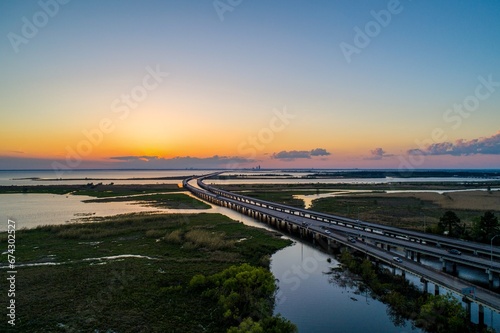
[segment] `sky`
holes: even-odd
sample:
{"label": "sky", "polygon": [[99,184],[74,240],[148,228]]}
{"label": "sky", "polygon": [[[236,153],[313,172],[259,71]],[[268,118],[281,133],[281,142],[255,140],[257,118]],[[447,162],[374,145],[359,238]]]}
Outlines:
{"label": "sky", "polygon": [[500,168],[500,1],[441,1],[263,0],[151,0],[145,1],[115,0],[50,0],[28,1],[2,0],[0,4],[0,143],[0,169],[173,168],[375,168],[405,169],[440,168]]}

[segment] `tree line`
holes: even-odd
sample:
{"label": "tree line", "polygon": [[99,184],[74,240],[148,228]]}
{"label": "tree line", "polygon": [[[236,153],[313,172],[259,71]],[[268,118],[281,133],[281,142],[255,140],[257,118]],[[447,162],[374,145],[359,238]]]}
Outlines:
{"label": "tree line", "polygon": [[[449,236],[484,243],[490,243],[493,237],[500,234],[500,225],[497,217],[493,212],[489,211],[486,212],[472,223],[472,227],[467,227],[465,223],[462,223],[460,219],[454,211],[446,211],[440,219],[439,223],[434,227],[427,231],[438,234],[445,234]],[[500,237],[498,237],[494,243],[499,244],[500,242]]]}

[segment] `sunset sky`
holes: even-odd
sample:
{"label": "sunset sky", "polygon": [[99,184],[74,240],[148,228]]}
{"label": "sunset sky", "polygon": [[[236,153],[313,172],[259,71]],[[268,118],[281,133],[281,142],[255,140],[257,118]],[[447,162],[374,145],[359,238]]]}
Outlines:
{"label": "sunset sky", "polygon": [[62,0],[19,1],[3,0],[0,4],[0,122],[0,169],[165,168],[241,168],[258,166],[271,168],[500,168],[500,1],[447,1],[259,0],[98,1]]}

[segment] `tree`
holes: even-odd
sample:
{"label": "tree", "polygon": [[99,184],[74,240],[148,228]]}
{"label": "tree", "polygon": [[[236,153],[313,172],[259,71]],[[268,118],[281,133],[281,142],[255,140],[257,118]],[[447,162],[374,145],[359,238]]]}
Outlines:
{"label": "tree", "polygon": [[421,327],[428,332],[449,333],[459,333],[468,332],[467,317],[465,310],[457,299],[453,298],[450,293],[446,295],[429,296],[427,302],[422,306],[416,322],[417,326]]}
{"label": "tree", "polygon": [[298,331],[297,326],[285,318],[284,319],[279,313],[278,315],[266,318],[261,321],[262,327],[266,333],[297,333]]}
{"label": "tree", "polygon": [[207,277],[199,274],[194,276],[189,283],[189,288],[199,291],[202,296],[210,298],[218,303],[221,317],[230,328],[228,332],[232,333],[247,332],[252,333],[269,332],[273,333],[290,332],[296,332],[296,326],[281,316],[273,316],[274,300],[276,289],[275,279],[271,272],[261,267],[255,267],[245,263],[238,266],[232,266],[219,273]]}
{"label": "tree", "polygon": [[234,326],[229,329],[228,329],[227,333],[264,333],[264,331],[262,327],[259,322],[255,322],[249,317],[247,318],[246,318],[240,323],[238,327],[234,327]]}
{"label": "tree", "polygon": [[456,236],[460,235],[460,227],[459,222],[460,224],[460,218],[452,211],[448,211],[444,213],[444,214],[440,219],[440,223],[439,221],[438,226],[440,231],[445,232],[447,231],[449,236]]}
{"label": "tree", "polygon": [[475,222],[473,228],[474,239],[480,242],[489,243],[493,236],[500,233],[500,225],[497,217],[490,211],[486,211],[484,215],[480,217],[479,221]]}

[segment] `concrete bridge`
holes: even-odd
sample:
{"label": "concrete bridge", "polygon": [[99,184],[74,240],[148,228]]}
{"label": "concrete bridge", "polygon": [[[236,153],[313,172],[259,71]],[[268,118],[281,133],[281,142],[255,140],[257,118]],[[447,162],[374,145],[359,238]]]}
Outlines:
{"label": "concrete bridge", "polygon": [[[396,228],[298,208],[257,199],[222,190],[206,184],[202,181],[218,173],[199,177],[196,182],[192,177],[183,182],[184,187],[203,200],[235,210],[277,228],[306,239],[321,246],[328,251],[344,245],[363,253],[378,263],[383,263],[395,269],[400,269],[402,273],[409,272],[419,277],[426,291],[428,282],[435,284],[435,294],[439,294],[442,289],[461,294],[469,312],[472,301],[479,304],[479,322],[484,324],[484,306],[500,313],[500,295],[489,290],[472,284],[447,273],[456,273],[457,264],[482,269],[489,275],[490,287],[500,274],[500,250],[496,247],[439,236]],[[437,258],[443,263],[441,271],[424,265],[419,261],[422,255]],[[394,261],[394,252],[390,252],[391,248],[402,248],[406,255],[398,261]],[[462,255],[449,254],[448,249],[460,249]]]}

